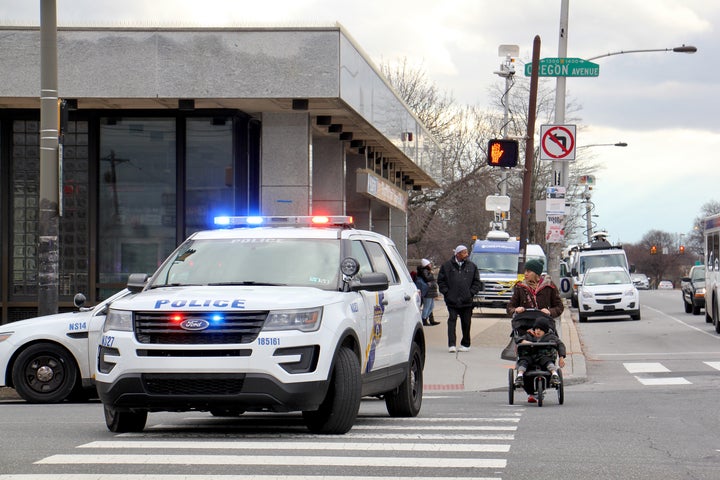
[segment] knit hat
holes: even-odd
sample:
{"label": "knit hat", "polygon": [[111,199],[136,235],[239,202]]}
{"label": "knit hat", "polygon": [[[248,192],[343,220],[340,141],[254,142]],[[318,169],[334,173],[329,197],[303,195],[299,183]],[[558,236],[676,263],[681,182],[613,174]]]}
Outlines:
{"label": "knit hat", "polygon": [[458,245],[454,250],[454,254],[456,255],[463,251],[463,250],[467,250],[467,247],[464,245]]}
{"label": "knit hat", "polygon": [[431,264],[431,261],[427,259],[423,258],[421,261],[421,265],[423,268],[426,267]]}
{"label": "knit hat", "polygon": [[537,275],[541,275],[543,270],[544,264],[542,260],[534,259],[530,259],[532,260],[527,261],[524,267],[526,271],[531,271],[537,274]]}
{"label": "knit hat", "polygon": [[537,319],[536,319],[534,323],[533,328],[543,330],[541,331],[547,332],[546,333],[550,331],[550,323],[548,319],[546,318],[541,317]]}

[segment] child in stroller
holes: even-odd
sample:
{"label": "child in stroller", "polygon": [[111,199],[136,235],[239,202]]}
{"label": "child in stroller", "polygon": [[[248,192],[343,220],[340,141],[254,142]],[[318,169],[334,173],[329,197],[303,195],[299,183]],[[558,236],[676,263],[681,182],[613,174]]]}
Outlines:
{"label": "child in stroller", "polygon": [[[541,407],[545,387],[549,386],[558,389],[559,403],[563,403],[562,373],[560,368],[564,367],[566,352],[565,346],[555,332],[555,323],[553,318],[538,310],[528,310],[517,315],[512,319],[513,337],[516,343],[518,359],[516,363],[517,375],[510,383],[510,403],[512,403],[514,388],[524,388],[529,396],[529,402],[535,394]],[[554,363],[559,354],[558,366]],[[528,371],[531,366],[535,369]],[[511,369],[510,378],[513,373]]]}

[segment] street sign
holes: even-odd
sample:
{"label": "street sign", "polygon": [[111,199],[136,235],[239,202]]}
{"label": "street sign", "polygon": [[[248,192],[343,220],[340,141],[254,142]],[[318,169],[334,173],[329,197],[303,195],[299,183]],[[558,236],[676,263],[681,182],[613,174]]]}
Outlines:
{"label": "street sign", "polygon": [[595,185],[595,176],[593,175],[583,175],[578,177],[578,184],[581,185],[588,185],[590,186]]}
{"label": "street sign", "polygon": [[542,125],[540,133],[540,160],[575,160],[575,150],[576,142],[575,137],[576,129],[576,125]]}
{"label": "street sign", "polygon": [[[545,58],[539,60],[539,67],[538,76],[543,77],[595,77],[599,76],[599,65],[580,58]],[[532,67],[532,63],[525,64],[525,76],[531,76]]]}

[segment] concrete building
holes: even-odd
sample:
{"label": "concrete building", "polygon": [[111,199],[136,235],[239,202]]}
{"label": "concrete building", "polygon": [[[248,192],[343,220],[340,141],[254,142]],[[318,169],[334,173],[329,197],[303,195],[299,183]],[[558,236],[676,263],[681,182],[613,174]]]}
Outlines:
{"label": "concrete building", "polygon": [[[213,216],[221,214],[305,215],[314,214],[353,215],[357,226],[392,236],[403,255],[406,251],[408,190],[437,187],[439,152],[431,137],[341,26],[322,28],[58,28],[58,94],[69,106],[69,120],[63,131],[60,182],[62,214],[59,223],[59,296],[61,309],[70,307],[73,294],[84,291],[92,303],[124,287],[129,272],[151,272],[189,233],[210,227]],[[0,203],[1,219],[0,302],[3,323],[36,315],[38,299],[37,275],[40,89],[40,32],[38,27],[0,27]]]}

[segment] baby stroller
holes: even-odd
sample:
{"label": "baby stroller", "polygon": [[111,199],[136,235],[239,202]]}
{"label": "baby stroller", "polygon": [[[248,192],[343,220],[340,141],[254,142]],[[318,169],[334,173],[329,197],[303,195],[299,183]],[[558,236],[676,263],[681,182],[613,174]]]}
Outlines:
{"label": "baby stroller", "polygon": [[[542,369],[536,365],[529,365],[523,376],[524,383],[523,388],[527,394],[535,396],[538,406],[542,407],[545,394],[547,388],[556,388],[558,397],[558,402],[561,406],[564,401],[564,386],[561,368],[556,369],[560,380],[553,386],[550,381],[551,371]],[[552,330],[555,334],[555,320],[539,310],[527,310],[519,314],[516,314],[511,321],[512,329],[512,336],[514,341],[525,334],[532,327],[538,318],[542,317],[548,320]],[[556,347],[556,342],[535,342],[526,344],[517,344],[518,355],[530,352],[524,349],[537,349],[551,346]],[[516,369],[508,369],[508,396],[510,405],[514,404],[514,393],[516,388],[515,383]]]}

